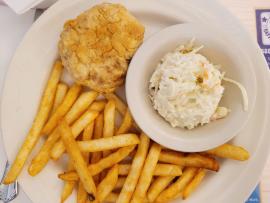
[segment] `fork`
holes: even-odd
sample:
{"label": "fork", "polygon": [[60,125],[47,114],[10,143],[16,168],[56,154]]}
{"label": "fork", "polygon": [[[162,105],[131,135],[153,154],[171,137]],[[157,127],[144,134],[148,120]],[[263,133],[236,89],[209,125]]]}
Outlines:
{"label": "fork", "polygon": [[17,196],[19,192],[18,187],[18,183],[16,180],[15,182],[8,185],[6,185],[2,183],[5,176],[9,168],[9,164],[7,160],[4,173],[1,181],[0,188],[0,200],[1,200],[5,203],[7,203],[13,200]]}

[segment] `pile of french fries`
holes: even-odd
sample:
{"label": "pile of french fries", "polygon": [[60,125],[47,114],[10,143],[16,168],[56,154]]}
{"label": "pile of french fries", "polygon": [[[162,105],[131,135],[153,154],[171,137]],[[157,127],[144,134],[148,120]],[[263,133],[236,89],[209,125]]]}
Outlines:
{"label": "pile of french fries", "polygon": [[[127,107],[115,94],[100,95],[94,91],[83,91],[80,85],[74,83],[71,87],[60,81],[63,67],[59,60],[54,65],[42,97],[38,111],[31,128],[14,161],[4,181],[5,185],[15,181],[23,168],[27,159],[35,146],[40,139],[44,139],[44,143],[32,160],[27,172],[33,177],[42,171],[50,160],[58,160],[65,152],[69,157],[66,171],[58,175],[64,184],[60,202],[64,202],[77,186],[77,203],[100,202],[134,203],[139,202],[166,202],[181,197],[186,200],[204,179],[207,171],[217,172],[220,166],[216,159],[218,157],[244,161],[249,158],[249,153],[241,147],[230,144],[226,144],[208,151],[197,153],[188,153],[172,151],[150,140],[135,124]],[[122,118],[120,126],[116,126],[116,116],[117,112]]]}

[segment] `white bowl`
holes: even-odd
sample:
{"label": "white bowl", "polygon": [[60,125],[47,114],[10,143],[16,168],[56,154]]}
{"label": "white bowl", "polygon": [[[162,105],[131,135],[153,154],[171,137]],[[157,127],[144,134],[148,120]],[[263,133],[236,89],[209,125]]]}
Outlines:
{"label": "white bowl", "polygon": [[[237,135],[247,122],[252,112],[255,103],[256,95],[256,78],[251,65],[250,59],[246,56],[245,51],[238,46],[238,42],[234,40],[234,37],[225,31],[216,29],[210,25],[207,27],[197,24],[190,23],[171,26],[155,34],[143,43],[134,56],[129,66],[126,81],[126,90],[127,102],[135,120],[143,131],[154,140],[162,145],[175,150],[189,152],[197,152],[207,150],[218,146],[228,141],[232,138]],[[212,63],[221,65],[221,69],[226,72],[226,76],[235,80],[243,84],[247,91],[249,102],[249,108],[246,113],[243,109],[243,105],[242,96],[239,88],[234,85],[222,82],[226,89],[221,101],[221,106],[227,107],[232,110],[227,117],[210,123],[206,125],[189,130],[178,128],[174,128],[158,114],[152,106],[149,96],[148,88],[150,78],[162,56],[175,49],[178,45],[187,43],[192,37],[196,38],[195,45],[204,45],[204,47],[200,52],[208,58]]]}

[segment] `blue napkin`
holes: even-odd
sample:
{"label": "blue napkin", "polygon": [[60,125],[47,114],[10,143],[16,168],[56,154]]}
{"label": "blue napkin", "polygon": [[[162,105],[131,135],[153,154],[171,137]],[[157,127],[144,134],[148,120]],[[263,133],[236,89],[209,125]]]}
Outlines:
{"label": "blue napkin", "polygon": [[260,203],[260,192],[259,185],[258,185],[248,199],[245,203]]}
{"label": "blue napkin", "polygon": [[261,48],[263,53],[270,68],[270,9],[260,9],[256,10],[256,17],[257,35],[257,39],[258,43]]}

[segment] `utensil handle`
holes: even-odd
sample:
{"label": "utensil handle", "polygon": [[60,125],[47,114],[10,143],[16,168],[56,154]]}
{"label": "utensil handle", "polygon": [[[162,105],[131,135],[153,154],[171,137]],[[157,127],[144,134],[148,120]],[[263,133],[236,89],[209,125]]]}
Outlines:
{"label": "utensil handle", "polygon": [[6,185],[2,184],[2,182],[9,168],[9,164],[10,163],[6,162],[5,170],[3,176],[1,180],[0,193],[1,200],[5,203],[7,203],[13,200],[17,196],[19,191],[18,190],[18,183],[16,180],[15,182],[8,185]]}

